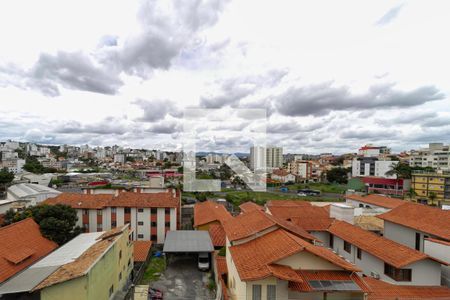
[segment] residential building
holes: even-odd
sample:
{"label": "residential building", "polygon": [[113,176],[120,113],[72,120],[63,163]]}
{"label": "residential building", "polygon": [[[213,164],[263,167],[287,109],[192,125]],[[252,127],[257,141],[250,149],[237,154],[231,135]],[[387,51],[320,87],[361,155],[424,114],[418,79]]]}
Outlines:
{"label": "residential building", "polygon": [[215,248],[222,248],[225,244],[225,233],[223,227],[224,222],[232,218],[231,214],[227,211],[224,205],[211,201],[207,201],[203,202],[194,204],[194,222],[193,227],[198,230],[206,230],[208,231],[212,241]]}
{"label": "residential building", "polygon": [[278,181],[282,183],[286,183],[290,182],[294,183],[296,179],[295,175],[291,174],[287,171],[283,169],[275,169],[272,171],[271,178],[273,180],[274,180]]}
{"label": "residential building", "polygon": [[358,151],[358,155],[364,157],[378,157],[390,154],[391,150],[385,146],[375,146],[371,144],[367,144],[367,145],[361,147]]}
{"label": "residential building", "polygon": [[376,157],[358,157],[353,160],[352,165],[352,177],[363,177],[370,176],[375,177],[396,179],[396,174],[389,175],[385,173],[391,170],[393,166],[399,163],[398,161],[384,160],[380,160]]}
{"label": "residential building", "polygon": [[[219,284],[222,288],[222,294],[226,295],[231,299],[275,299],[279,300],[296,299],[350,299],[365,299],[368,291],[362,283],[361,279],[355,272],[361,271],[357,267],[337,255],[327,248],[311,244],[315,237],[307,236],[299,226],[285,227],[289,222],[283,221],[259,210],[253,210],[248,213],[244,213],[226,222],[224,226],[226,234],[226,266],[220,263],[221,272],[217,271],[222,279]],[[292,231],[295,227],[298,232]],[[224,284],[227,288],[223,289]]]}
{"label": "residential building", "polygon": [[98,232],[112,229],[129,223],[134,233],[134,240],[150,240],[158,244],[164,243],[166,232],[170,230],[176,230],[180,227],[181,213],[181,206],[180,191],[170,190],[166,192],[150,193],[122,192],[117,195],[109,194],[82,194],[64,193],[54,198],[49,199],[43,202],[49,204],[66,204],[76,209],[78,218],[77,224],[85,229],[86,232]]}
{"label": "residential building", "polygon": [[446,263],[446,265],[441,265],[441,284],[445,286],[450,287],[450,241],[444,241],[440,239],[429,238],[425,238],[424,243],[424,253],[430,256],[440,260]]}
{"label": "residential building", "polygon": [[114,163],[118,163],[123,164],[125,163],[125,155],[123,154],[115,154],[114,157]]}
{"label": "residential building", "polygon": [[261,206],[256,204],[256,203],[248,201],[248,202],[243,203],[240,205],[239,206],[240,210],[242,213],[246,213],[250,212],[254,210],[257,210],[264,211],[264,207]]}
{"label": "residential building", "polygon": [[357,265],[362,271],[364,275],[377,278],[389,283],[400,285],[421,285],[433,286],[440,285],[441,281],[441,262],[423,253],[391,240],[380,236],[343,221],[335,220],[328,229],[329,235],[329,247],[349,261]]}
{"label": "residential building", "polygon": [[264,147],[256,146],[252,146],[250,149],[250,159],[249,157],[250,163],[250,169],[253,170],[265,170],[266,168],[266,150]]}
{"label": "residential building", "polygon": [[106,232],[98,232],[81,234],[48,255],[0,286],[0,294],[16,298],[50,300],[81,299],[91,300],[104,299],[112,299],[120,293],[124,296],[129,285],[133,268],[133,245],[129,226],[125,225]]}
{"label": "residential building", "polygon": [[450,171],[450,146],[442,143],[430,143],[428,148],[424,148],[419,150],[412,150],[410,158],[410,166],[431,167],[435,169],[445,170]]}
{"label": "residential building", "polygon": [[435,205],[450,204],[450,172],[448,171],[429,172],[425,171],[414,171],[412,174],[412,179],[411,183],[415,193],[414,197],[417,202],[425,204]]}
{"label": "residential building", "polygon": [[0,282],[1,284],[22,271],[51,252],[58,247],[56,243],[42,236],[39,226],[32,218],[28,218],[21,221],[0,228]]}
{"label": "residential building", "polygon": [[424,240],[427,238],[433,238],[445,241],[450,241],[450,211],[447,211],[424,205],[407,202],[402,205],[395,208],[390,211],[377,216],[384,221],[384,235],[385,237],[414,249],[424,252]]}
{"label": "residential building", "polygon": [[283,167],[283,149],[284,148],[280,147],[269,146],[266,150],[266,165],[268,169],[279,168]]}
{"label": "residential building", "polygon": [[405,201],[397,198],[392,198],[387,196],[375,194],[366,195],[350,194],[346,194],[345,197],[346,203],[356,208],[356,207],[376,210],[380,213],[384,213],[405,203]]}
{"label": "residential building", "polygon": [[369,193],[374,193],[390,195],[397,196],[403,196],[408,193],[411,186],[411,179],[404,179],[398,178],[398,179],[378,177],[366,176],[368,177],[358,177],[365,186],[365,191]]}
{"label": "residential building", "polygon": [[287,168],[288,172],[289,172],[297,176],[297,181],[302,182],[309,182],[313,177],[313,163],[309,161],[297,160],[293,160],[295,161],[289,162]]}

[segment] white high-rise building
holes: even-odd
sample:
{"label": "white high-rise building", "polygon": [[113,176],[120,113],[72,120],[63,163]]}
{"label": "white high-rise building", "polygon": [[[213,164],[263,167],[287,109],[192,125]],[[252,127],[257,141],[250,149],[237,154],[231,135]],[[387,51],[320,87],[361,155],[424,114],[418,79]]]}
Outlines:
{"label": "white high-rise building", "polygon": [[252,146],[250,149],[250,166],[251,170],[262,170],[266,168],[266,150],[264,147],[256,146]]}
{"label": "white high-rise building", "polygon": [[428,167],[432,167],[436,169],[445,170],[450,170],[450,146],[448,145],[445,146],[443,143],[430,143],[428,148],[417,150],[411,151],[410,164],[411,166]]}

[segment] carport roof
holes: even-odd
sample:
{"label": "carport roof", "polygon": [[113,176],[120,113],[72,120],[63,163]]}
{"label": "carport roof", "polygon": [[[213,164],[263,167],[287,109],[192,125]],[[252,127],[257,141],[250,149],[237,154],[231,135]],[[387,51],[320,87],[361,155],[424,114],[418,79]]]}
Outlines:
{"label": "carport roof", "polygon": [[164,245],[163,252],[167,253],[188,252],[213,252],[214,248],[208,231],[198,230],[180,230],[178,231],[168,231],[166,237]]}

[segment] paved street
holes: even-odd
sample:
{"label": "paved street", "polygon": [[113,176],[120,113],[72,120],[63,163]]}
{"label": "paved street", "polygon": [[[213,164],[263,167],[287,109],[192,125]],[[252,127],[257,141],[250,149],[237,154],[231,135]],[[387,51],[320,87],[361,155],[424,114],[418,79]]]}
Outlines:
{"label": "paved street", "polygon": [[164,274],[162,274],[159,280],[151,284],[152,287],[162,290],[164,294],[164,299],[171,300],[211,300],[215,298],[213,293],[211,293],[207,287],[208,279],[208,272],[202,272],[197,269],[197,261],[196,257],[188,256],[181,257],[173,257]]}

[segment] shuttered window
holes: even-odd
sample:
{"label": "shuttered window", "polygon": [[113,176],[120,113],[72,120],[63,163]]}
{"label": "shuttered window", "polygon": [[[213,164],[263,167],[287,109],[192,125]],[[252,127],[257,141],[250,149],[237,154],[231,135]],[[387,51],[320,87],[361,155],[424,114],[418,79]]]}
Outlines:
{"label": "shuttered window", "polygon": [[252,300],[261,300],[261,285],[253,285],[252,288],[253,291],[252,296]]}
{"label": "shuttered window", "polygon": [[267,285],[267,300],[276,300],[276,285]]}

